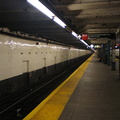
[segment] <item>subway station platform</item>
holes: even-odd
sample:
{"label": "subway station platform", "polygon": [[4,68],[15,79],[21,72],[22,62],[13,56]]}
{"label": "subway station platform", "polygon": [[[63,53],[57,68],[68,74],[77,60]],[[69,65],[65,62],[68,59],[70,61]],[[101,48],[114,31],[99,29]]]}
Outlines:
{"label": "subway station platform", "polygon": [[120,118],[120,83],[118,71],[112,71],[110,66],[107,65],[100,62],[96,55],[95,54],[88,59],[62,84],[54,91],[41,103],[28,115],[22,120],[119,120]]}

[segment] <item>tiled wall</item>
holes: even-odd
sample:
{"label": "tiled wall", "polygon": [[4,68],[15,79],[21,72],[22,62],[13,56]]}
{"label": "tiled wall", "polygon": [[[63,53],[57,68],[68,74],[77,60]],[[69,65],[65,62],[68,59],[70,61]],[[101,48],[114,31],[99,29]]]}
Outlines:
{"label": "tiled wall", "polygon": [[[76,49],[63,46],[52,44],[48,44],[41,42],[31,41],[19,38],[6,35],[0,34],[0,81],[5,79],[20,75],[26,72],[29,72],[34,71],[38,69],[40,69],[46,66],[50,66],[56,64],[72,59],[79,57],[86,54],[90,53],[90,51]],[[38,43],[40,44],[35,44]]]}

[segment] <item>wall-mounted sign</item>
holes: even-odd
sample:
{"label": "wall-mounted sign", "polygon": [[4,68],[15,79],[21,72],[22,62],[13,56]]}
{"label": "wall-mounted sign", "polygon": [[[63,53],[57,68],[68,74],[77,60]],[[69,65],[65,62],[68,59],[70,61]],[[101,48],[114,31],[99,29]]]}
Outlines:
{"label": "wall-mounted sign", "polygon": [[82,34],[82,40],[88,40],[88,34]]}
{"label": "wall-mounted sign", "polygon": [[89,38],[97,39],[104,38],[111,39],[115,39],[115,34],[113,33],[90,33],[92,34],[88,34]]}

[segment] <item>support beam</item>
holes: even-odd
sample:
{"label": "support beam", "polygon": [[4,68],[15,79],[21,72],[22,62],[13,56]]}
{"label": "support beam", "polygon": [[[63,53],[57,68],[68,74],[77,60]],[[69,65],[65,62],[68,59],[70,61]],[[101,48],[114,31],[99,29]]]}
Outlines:
{"label": "support beam", "polygon": [[107,65],[110,66],[110,41],[108,41],[107,44]]}
{"label": "support beam", "polygon": [[116,58],[115,53],[115,48],[116,40],[114,39],[112,39],[112,61],[111,66],[112,70],[116,70],[116,67],[115,56]]}

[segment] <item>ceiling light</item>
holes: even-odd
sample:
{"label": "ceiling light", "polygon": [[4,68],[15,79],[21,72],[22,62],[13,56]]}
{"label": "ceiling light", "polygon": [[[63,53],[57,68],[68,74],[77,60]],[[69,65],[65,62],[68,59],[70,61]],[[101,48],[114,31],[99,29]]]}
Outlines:
{"label": "ceiling light", "polygon": [[90,47],[93,48],[94,46],[95,45],[91,44]]}
{"label": "ceiling light", "polygon": [[86,45],[88,47],[90,46],[83,40],[79,40]]}
{"label": "ceiling light", "polygon": [[72,30],[72,35],[76,37],[77,39],[78,37],[78,35],[73,31]]}
{"label": "ceiling light", "polygon": [[58,24],[62,27],[65,28],[66,24],[62,21],[53,13],[46,7],[38,0],[27,0],[27,1],[39,10],[46,15],[51,19],[52,19]]}
{"label": "ceiling light", "polygon": [[53,20],[62,27],[65,28],[66,24],[57,17],[55,16]]}
{"label": "ceiling light", "polygon": [[50,18],[51,18],[52,20],[55,15],[46,7],[38,0],[27,0],[27,1],[39,10]]}

